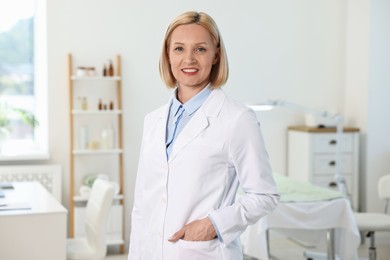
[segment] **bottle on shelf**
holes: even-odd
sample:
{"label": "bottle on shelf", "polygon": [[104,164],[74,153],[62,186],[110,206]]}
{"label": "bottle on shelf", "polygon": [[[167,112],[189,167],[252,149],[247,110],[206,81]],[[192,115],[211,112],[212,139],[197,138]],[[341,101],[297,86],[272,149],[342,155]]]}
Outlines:
{"label": "bottle on shelf", "polygon": [[109,60],[108,75],[109,76],[114,76],[114,70],[112,60]]}
{"label": "bottle on shelf", "polygon": [[86,97],[82,97],[81,105],[82,109],[83,110],[87,110],[88,108],[87,98]]}
{"label": "bottle on shelf", "polygon": [[106,64],[104,64],[103,69],[103,76],[107,76],[108,72],[107,74],[107,68]]}
{"label": "bottle on shelf", "polygon": [[80,133],[79,148],[82,150],[88,149],[88,142],[89,144],[88,135],[88,128],[86,126],[82,126],[80,129]]}
{"label": "bottle on shelf", "polygon": [[100,145],[101,149],[113,149],[115,145],[114,142],[114,134],[113,129],[111,125],[110,125],[106,128],[102,129],[101,134],[101,140]]}
{"label": "bottle on shelf", "polygon": [[103,129],[101,132],[100,144],[100,148],[103,149],[108,149],[108,133],[107,129]]}
{"label": "bottle on shelf", "polygon": [[103,105],[102,100],[103,99],[99,98],[98,106],[98,110],[102,110],[103,109]]}
{"label": "bottle on shelf", "polygon": [[110,125],[109,125],[106,130],[107,132],[107,146],[109,149],[113,149],[115,148],[115,144],[114,131],[112,126]]}

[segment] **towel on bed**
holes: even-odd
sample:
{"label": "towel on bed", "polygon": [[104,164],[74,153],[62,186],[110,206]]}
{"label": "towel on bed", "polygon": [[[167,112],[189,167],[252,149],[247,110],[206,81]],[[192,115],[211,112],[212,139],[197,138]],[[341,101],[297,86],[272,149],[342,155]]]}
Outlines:
{"label": "towel on bed", "polygon": [[280,194],[282,202],[308,202],[328,200],[332,200],[338,198],[344,197],[343,194],[338,191],[325,188],[306,182],[299,181],[283,175],[274,172],[274,176],[277,186],[277,188]]}

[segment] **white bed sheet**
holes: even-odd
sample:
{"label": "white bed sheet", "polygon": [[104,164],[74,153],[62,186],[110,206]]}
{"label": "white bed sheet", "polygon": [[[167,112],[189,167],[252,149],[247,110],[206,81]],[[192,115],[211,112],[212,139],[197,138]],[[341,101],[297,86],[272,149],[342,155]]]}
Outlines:
{"label": "white bed sheet", "polygon": [[[349,260],[358,259],[358,254],[357,250],[360,244],[360,235],[349,201],[345,198],[334,199],[334,200],[311,202],[280,202],[277,208],[269,215],[263,218],[254,225],[248,227],[241,237],[244,253],[263,260],[269,260],[268,256],[266,234],[266,229],[295,229],[308,230],[315,232],[322,230],[321,235],[325,230],[334,228],[335,232],[335,253],[344,260]],[[325,235],[323,241],[326,242]],[[300,237],[301,241],[305,238]]]}

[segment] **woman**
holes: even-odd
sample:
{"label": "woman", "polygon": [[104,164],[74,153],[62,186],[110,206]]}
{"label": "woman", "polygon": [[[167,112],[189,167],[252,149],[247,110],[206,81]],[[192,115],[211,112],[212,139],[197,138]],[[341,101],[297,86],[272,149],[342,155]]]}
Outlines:
{"label": "woman", "polygon": [[[175,89],[174,95],[167,104],[146,116],[135,191],[129,254],[128,260],[156,260],[229,259],[238,260],[243,258],[239,237],[250,223],[252,224],[273,210],[279,200],[259,125],[253,111],[227,97],[220,88],[228,79],[228,64],[224,45],[217,27],[212,18],[204,13],[186,12],[175,19],[169,26],[165,36],[160,63],[160,73],[167,86]],[[236,202],[235,197],[239,184],[244,193]]]}

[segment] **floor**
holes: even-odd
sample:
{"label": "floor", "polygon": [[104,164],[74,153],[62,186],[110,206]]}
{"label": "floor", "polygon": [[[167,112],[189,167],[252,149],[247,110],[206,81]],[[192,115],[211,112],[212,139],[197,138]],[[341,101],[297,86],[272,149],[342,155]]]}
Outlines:
{"label": "floor", "polygon": [[[314,248],[306,248],[288,239],[283,236],[276,234],[272,234],[272,238],[270,242],[271,254],[270,260],[298,260],[300,259],[305,260],[303,255],[305,251],[310,250],[308,251],[317,250]],[[390,260],[390,244],[381,244],[377,237],[377,260]],[[359,247],[359,256],[363,259],[368,259],[368,245],[364,244]],[[127,260],[127,256],[125,255],[109,254],[104,260]],[[259,260],[249,256],[245,256],[243,260]],[[322,259],[326,260],[326,258],[320,258]]]}

